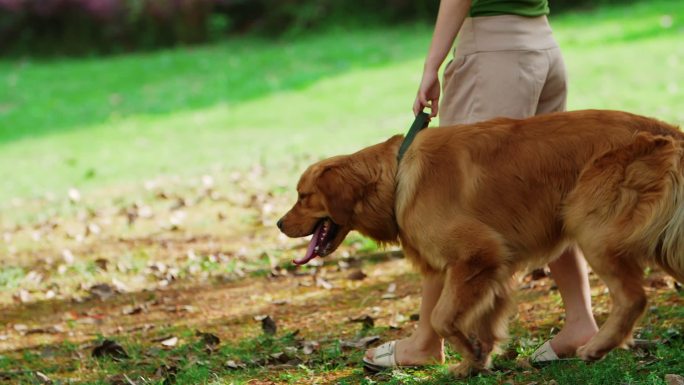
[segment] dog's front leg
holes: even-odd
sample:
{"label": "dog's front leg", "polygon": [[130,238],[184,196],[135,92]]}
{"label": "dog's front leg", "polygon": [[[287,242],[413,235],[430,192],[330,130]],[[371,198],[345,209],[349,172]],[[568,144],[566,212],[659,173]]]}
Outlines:
{"label": "dog's front leg", "polygon": [[431,315],[431,320],[434,330],[449,342],[463,357],[462,362],[449,368],[450,372],[459,378],[487,370],[490,365],[491,354],[497,343],[506,337],[507,316],[511,306],[510,294],[512,283],[511,275],[503,261],[500,247],[495,243],[480,243],[478,247],[461,250],[461,256],[446,267],[444,287],[437,304]]}

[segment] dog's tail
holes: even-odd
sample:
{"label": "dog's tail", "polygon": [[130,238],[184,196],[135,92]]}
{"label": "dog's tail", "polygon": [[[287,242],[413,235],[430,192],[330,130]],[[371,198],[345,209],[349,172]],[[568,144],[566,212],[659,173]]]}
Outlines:
{"label": "dog's tail", "polygon": [[568,197],[566,215],[568,229],[586,243],[593,245],[594,250],[602,249],[612,253],[631,253],[640,265],[657,264],[680,282],[684,282],[684,146],[678,138],[641,133],[625,146],[617,148],[599,157],[583,171],[576,188]]}
{"label": "dog's tail", "polygon": [[670,218],[665,225],[660,237],[654,254],[655,262],[678,281],[684,283],[684,182],[682,172],[682,166],[680,163],[678,172],[672,174],[673,186],[672,196],[669,203],[672,210],[662,214]]}
{"label": "dog's tail", "polygon": [[638,150],[632,153],[636,157],[625,169],[625,181],[633,180],[630,187],[635,188],[638,196],[635,207],[647,206],[653,213],[641,225],[633,224],[635,230],[626,241],[635,241],[644,245],[651,263],[655,263],[680,282],[684,282],[684,171],[682,143],[674,138],[643,134],[636,137],[631,147]]}

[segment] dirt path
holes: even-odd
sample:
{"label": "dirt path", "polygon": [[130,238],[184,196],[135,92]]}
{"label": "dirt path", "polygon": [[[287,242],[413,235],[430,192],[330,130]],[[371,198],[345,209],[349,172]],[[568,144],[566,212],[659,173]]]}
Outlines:
{"label": "dirt path", "polygon": [[[285,239],[272,226],[292,197],[252,186],[235,177],[223,184],[205,177],[188,185],[157,187],[123,195],[112,192],[101,196],[65,198],[60,210],[53,209],[55,202],[40,202],[19,209],[37,216],[1,222],[0,298],[0,383],[37,383],[39,372],[53,380],[103,384],[134,383],[210,383],[209,378],[225,379],[224,383],[327,383],[356,384],[364,378],[358,364],[366,343],[377,343],[409,335],[416,325],[421,280],[397,250],[378,250],[376,244],[352,234],[335,256],[303,268],[294,268],[289,261],[304,251],[305,242]],[[550,277],[523,277],[518,295],[518,313],[513,320],[509,355],[531,350],[563,325],[562,303]],[[647,281],[652,308],[641,323],[645,330],[656,324],[657,330],[682,329],[682,295],[676,292],[672,278],[653,272]],[[106,339],[119,342],[129,358],[111,361],[92,358],[95,349]],[[606,317],[609,301],[604,287],[592,276],[594,311],[600,322]],[[274,322],[264,329],[264,316]],[[275,326],[275,336],[263,335]]]}

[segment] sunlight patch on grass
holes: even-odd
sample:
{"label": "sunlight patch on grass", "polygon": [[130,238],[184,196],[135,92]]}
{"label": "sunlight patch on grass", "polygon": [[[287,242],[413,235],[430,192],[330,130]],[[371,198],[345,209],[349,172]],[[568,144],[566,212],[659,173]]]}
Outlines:
{"label": "sunlight patch on grass", "polygon": [[[411,123],[410,105],[420,66],[419,61],[409,61],[380,69],[360,70],[339,77],[327,79],[298,92],[283,92],[233,106],[225,104],[195,111],[172,113],[163,116],[143,115],[106,124],[0,145],[0,164],[12,164],[12,167],[0,167],[0,178],[8,182],[1,194],[8,196],[36,196],[48,193],[65,196],[69,187],[86,188],[154,177],[160,174],[195,175],[209,169],[244,169],[257,164],[268,166],[289,165],[289,175],[299,174],[301,165],[292,163],[295,156],[329,156],[339,152],[350,152],[403,131]],[[414,81],[397,82],[397,78],[413,78]]]}

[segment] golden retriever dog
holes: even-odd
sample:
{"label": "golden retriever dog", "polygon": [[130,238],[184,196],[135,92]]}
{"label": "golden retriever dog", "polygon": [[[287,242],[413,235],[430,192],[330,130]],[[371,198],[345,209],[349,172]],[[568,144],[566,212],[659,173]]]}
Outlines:
{"label": "golden retriever dog", "polygon": [[547,264],[572,245],[579,245],[594,272],[604,281],[610,291],[613,307],[598,334],[576,352],[584,360],[598,360],[615,347],[623,347],[632,341],[632,331],[647,302],[643,286],[644,267],[651,265],[659,266],[679,281],[684,281],[684,135],[674,126],[649,118],[622,112],[590,110],[558,113],[518,120],[501,118],[475,124],[426,129],[419,133],[399,163],[396,156],[403,137],[399,135],[350,155],[332,157],[312,165],[303,174],[297,186],[298,200],[277,225],[289,237],[313,236],[305,256],[294,263],[305,263],[312,258],[332,253],[352,229],[383,243],[400,243],[407,258],[423,273],[443,274],[446,283],[431,318],[433,328],[462,354],[463,361],[449,369],[458,377],[486,369],[495,346],[506,336],[508,316],[512,307],[512,292],[518,273]]}

